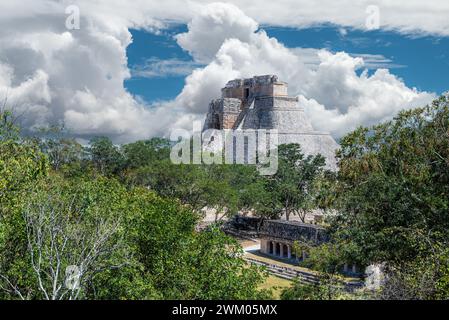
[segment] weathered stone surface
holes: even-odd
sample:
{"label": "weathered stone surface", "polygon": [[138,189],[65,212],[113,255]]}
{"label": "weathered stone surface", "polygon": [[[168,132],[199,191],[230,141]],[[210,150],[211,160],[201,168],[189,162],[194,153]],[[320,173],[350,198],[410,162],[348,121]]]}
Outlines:
{"label": "weathered stone surface", "polygon": [[297,221],[275,220],[265,220],[254,217],[246,217],[237,215],[225,224],[223,228],[225,231],[234,230],[243,234],[248,233],[256,235],[261,238],[266,239],[283,241],[291,244],[296,241],[313,245],[320,244],[329,241],[329,236],[324,228],[318,225],[302,223]]}
{"label": "weathered stone surface", "polygon": [[276,239],[280,239],[286,241],[298,241],[303,243],[318,244],[328,241],[328,236],[324,228],[316,225],[306,224],[298,222],[279,220],[267,220],[263,222],[263,223],[259,232],[260,236],[266,238]]}
{"label": "weathered stone surface", "polygon": [[240,99],[232,98],[222,98],[211,101],[209,107],[209,111],[206,118],[206,124],[205,129],[231,129],[233,128],[238,117],[241,112],[242,102]]}
{"label": "weathered stone surface", "polygon": [[298,98],[288,96],[288,83],[279,81],[277,76],[272,75],[258,76],[248,79],[238,79],[229,81],[222,90],[222,98],[211,102],[203,130],[210,129],[228,129],[241,130],[274,129],[278,131],[280,144],[296,143],[300,144],[303,152],[307,155],[322,154],[326,159],[326,168],[333,170],[337,169],[335,154],[338,145],[328,132],[315,132],[303,109],[298,103]]}

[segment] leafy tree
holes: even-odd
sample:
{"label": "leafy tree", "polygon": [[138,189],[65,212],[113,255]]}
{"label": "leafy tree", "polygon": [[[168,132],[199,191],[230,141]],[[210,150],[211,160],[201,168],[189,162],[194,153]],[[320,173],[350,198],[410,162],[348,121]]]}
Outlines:
{"label": "leafy tree", "polygon": [[302,262],[302,265],[310,269],[314,270],[317,279],[316,283],[309,284],[299,281],[295,281],[293,285],[283,291],[281,298],[287,300],[332,300],[344,298],[345,294],[344,281],[340,274],[345,264],[356,261],[357,257],[353,255],[354,251],[350,243],[336,243],[330,242],[317,246],[310,246],[303,244],[299,249],[300,251],[305,250],[307,253],[307,259]]}
{"label": "leafy tree", "polygon": [[31,141],[20,138],[19,133],[19,128],[12,123],[12,115],[8,112],[0,113],[0,205],[0,220],[12,209],[12,207],[23,199],[25,188],[30,184],[40,177],[46,175],[48,170],[47,159]]}
{"label": "leafy tree", "polygon": [[[39,180],[28,191],[27,198],[23,203],[20,210],[10,219],[2,221],[5,228],[3,245],[7,252],[15,257],[14,259],[4,259],[0,267],[0,274],[4,282],[2,286],[5,290],[22,299],[74,299],[85,296],[86,288],[94,275],[99,271],[117,267],[127,260],[124,250],[126,246],[121,239],[120,228],[121,200],[117,197],[117,186],[106,181],[95,180],[90,182],[77,181],[72,183],[55,176]],[[67,286],[68,278],[67,270],[71,265],[75,268],[73,287]]]}
{"label": "leafy tree", "polygon": [[[161,143],[156,143],[154,159],[145,155],[139,159],[152,159],[152,166],[130,168],[129,178],[133,183],[123,184],[121,178],[125,161],[120,149],[104,138],[94,139],[88,151],[92,154],[84,161],[91,162],[98,172],[81,171],[76,175],[66,174],[63,167],[77,161],[76,157],[65,156],[64,141],[55,138],[50,145],[36,139],[26,140],[6,132],[16,127],[7,125],[2,127],[5,133],[0,141],[0,251],[0,297],[8,299],[153,299],[157,298],[176,299],[245,299],[268,298],[270,293],[257,289],[265,276],[258,267],[248,265],[242,257],[242,250],[238,243],[214,227],[201,232],[196,231],[200,208],[209,205],[224,211],[237,207],[238,195],[231,183],[233,177],[226,167],[175,166],[159,153]],[[73,290],[66,286],[68,278],[65,272],[72,264],[80,269],[78,286]],[[138,147],[133,145],[124,152],[131,158],[140,158],[131,149]],[[147,189],[155,189],[162,197]],[[48,170],[51,163],[54,170]]]}
{"label": "leafy tree", "polygon": [[338,182],[337,177],[337,173],[327,170],[323,172],[323,174],[318,176],[314,183],[313,187],[316,192],[315,204],[317,208],[322,210],[326,213],[330,213],[334,212],[337,205],[337,193],[336,191]]}
{"label": "leafy tree", "polygon": [[[340,168],[336,185],[339,214],[333,219],[332,228],[335,241],[351,242],[356,247],[361,264],[385,263],[391,281],[387,283],[384,293],[388,296],[404,297],[420,299],[441,296],[447,296],[447,292],[437,291],[437,283],[444,283],[446,264],[442,263],[444,255],[438,254],[439,248],[448,246],[449,213],[449,102],[446,94],[425,107],[401,112],[393,120],[368,128],[360,128],[342,138],[340,150],[338,154]],[[425,270],[425,264],[430,269]]]}
{"label": "leafy tree", "polygon": [[203,192],[202,184],[206,176],[206,172],[198,166],[186,165],[173,165],[169,159],[154,162],[150,165],[138,168],[129,172],[127,179],[130,185],[139,186],[143,186],[156,192],[162,197],[179,199],[184,204],[188,205],[196,211],[200,210],[207,204],[202,200]]}
{"label": "leafy tree", "polygon": [[267,204],[273,215],[279,215],[284,212],[288,221],[291,214],[297,214],[304,223],[305,217],[309,210],[315,208],[317,204],[315,200],[317,196],[316,181],[323,172],[325,163],[325,159],[321,155],[313,156],[304,156],[298,144],[279,145],[279,159],[278,170],[276,174],[268,178],[267,184],[267,188],[272,197],[271,203]]}
{"label": "leafy tree", "polygon": [[152,163],[152,165],[139,168],[130,172],[128,176],[128,180],[131,185],[137,185],[144,186],[153,190],[163,197],[179,199],[183,205],[187,205],[193,210],[198,213],[204,208],[216,209],[217,215],[217,221],[222,216],[236,211],[237,203],[237,192],[230,184],[228,179],[227,172],[223,166],[205,166],[180,164],[180,165],[173,164],[168,160],[161,160]]}
{"label": "leafy tree", "polygon": [[[4,271],[6,266],[11,265],[17,259],[16,250],[26,245],[23,239],[23,232],[12,227],[20,220],[21,209],[24,202],[28,195],[27,190],[39,179],[47,175],[48,169],[47,159],[39,150],[39,149],[28,140],[22,139],[19,134],[20,130],[14,125],[11,112],[0,112],[0,225],[0,262],[0,288],[7,288],[7,290],[13,290],[7,282]],[[4,297],[4,293],[0,292],[0,297]]]}
{"label": "leafy tree", "polygon": [[106,137],[96,137],[90,141],[90,147],[88,150],[91,156],[92,162],[98,171],[103,175],[109,176],[114,175],[119,175],[124,167],[125,159],[123,155],[118,147],[114,145],[110,139]]}
{"label": "leafy tree", "polygon": [[6,109],[6,107],[5,106],[0,109],[0,140],[4,141],[11,140],[18,140],[20,131],[18,126],[15,124],[15,120],[12,112]]}
{"label": "leafy tree", "polygon": [[193,212],[172,201],[160,199],[146,189],[136,188],[132,193],[127,206],[136,216],[128,221],[127,228],[131,242],[135,248],[135,256],[144,267],[140,271],[146,275],[162,299],[240,299],[260,297],[266,293],[258,291],[257,287],[265,278],[258,268],[248,266],[241,256],[242,252],[236,241],[226,236],[216,228],[196,233],[195,229],[199,216]]}
{"label": "leafy tree", "polygon": [[126,168],[133,169],[148,166],[152,164],[157,161],[168,160],[170,155],[170,141],[162,138],[151,138],[153,139],[142,141],[138,141],[133,143],[127,144],[122,147],[124,155],[126,159]]}
{"label": "leafy tree", "polygon": [[281,300],[332,300],[333,295],[329,297],[329,293],[328,286],[324,285],[320,283],[302,283],[299,279],[295,279],[293,284],[289,287],[283,290],[280,296]]}
{"label": "leafy tree", "polygon": [[73,138],[70,137],[63,126],[52,126],[48,128],[42,129],[38,137],[31,138],[33,139],[35,144],[39,146],[42,152],[47,155],[50,165],[53,170],[58,171],[67,175],[73,175],[78,176],[84,173],[87,169],[86,159],[87,157],[85,148]]}
{"label": "leafy tree", "polygon": [[402,112],[392,121],[369,128],[360,128],[344,137],[341,142],[339,180],[338,189],[341,212],[336,221],[337,229],[342,233],[342,237],[353,239],[362,249],[366,262],[380,262],[399,263],[412,260],[423,251],[430,252],[435,241],[446,241],[449,228],[449,113],[448,97],[444,96],[425,107]]}
{"label": "leafy tree", "polygon": [[[178,299],[249,299],[269,296],[266,292],[259,291],[258,286],[265,278],[257,267],[250,267],[242,257],[242,250],[236,241],[226,236],[216,228],[201,232],[194,231],[199,218],[197,214],[181,206],[178,202],[161,198],[144,188],[133,188],[129,190],[116,181],[103,178],[66,179],[54,176],[37,182],[13,218],[2,222],[3,234],[2,249],[8,253],[2,257],[0,268],[3,292],[8,297],[27,299],[69,299],[82,298],[105,299],[150,299],[155,298]],[[65,271],[72,265],[79,267],[79,286],[72,290],[66,286],[68,279]]]}
{"label": "leafy tree", "polygon": [[267,274],[261,272],[262,270],[256,266],[250,265],[243,259],[243,251],[236,240],[224,234],[215,226],[203,232],[197,234],[194,245],[197,249],[194,254],[195,264],[195,268],[201,272],[195,273],[195,281],[197,284],[196,294],[190,298],[197,299],[238,299],[242,300],[251,299],[265,299],[270,298],[270,293],[266,291],[258,289],[258,286],[265,281]]}
{"label": "leafy tree", "polygon": [[227,180],[231,188],[236,191],[237,200],[237,204],[236,204],[238,211],[244,214],[252,213],[256,215],[260,215],[264,216],[265,204],[270,201],[271,197],[266,187],[266,180],[260,175],[255,166],[247,165],[240,165],[237,164],[222,166],[227,172]]}

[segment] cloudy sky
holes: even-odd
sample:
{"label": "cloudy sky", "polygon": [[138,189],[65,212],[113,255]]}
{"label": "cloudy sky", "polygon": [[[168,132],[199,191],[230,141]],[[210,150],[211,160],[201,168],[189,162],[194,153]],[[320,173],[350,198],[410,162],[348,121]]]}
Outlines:
{"label": "cloudy sky", "polygon": [[[21,0],[0,0],[0,100],[8,99],[8,105],[18,113],[25,129],[31,131],[56,123],[64,123],[73,135],[85,139],[98,135],[107,135],[117,143],[158,136],[167,136],[175,128],[192,128],[192,120],[203,119],[210,100],[219,96],[221,88],[229,79],[275,73],[289,84],[290,94],[299,97],[316,130],[329,131],[337,138],[360,125],[369,125],[392,118],[399,110],[424,105],[449,88],[449,2],[445,0],[431,0],[363,1],[305,0],[213,1],[149,0],[122,1],[114,0]],[[79,10],[79,29],[77,24]]]}

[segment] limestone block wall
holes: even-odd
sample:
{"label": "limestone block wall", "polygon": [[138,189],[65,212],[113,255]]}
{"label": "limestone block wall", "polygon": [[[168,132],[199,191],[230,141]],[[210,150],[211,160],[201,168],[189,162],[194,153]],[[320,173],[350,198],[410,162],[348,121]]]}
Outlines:
{"label": "limestone block wall", "polygon": [[273,96],[288,96],[288,87],[286,83],[274,83],[273,86]]}
{"label": "limestone block wall", "polygon": [[230,114],[225,113],[223,116],[222,129],[232,129],[238,117],[238,113],[236,114]]}
{"label": "limestone block wall", "polygon": [[243,86],[239,86],[237,87],[226,87],[222,89],[222,98],[236,98],[242,100],[244,99],[244,88]]}
{"label": "limestone block wall", "polygon": [[209,110],[205,122],[204,129],[232,129],[241,112],[241,108],[242,104],[241,100],[234,98],[222,98],[220,99],[216,99],[211,102],[209,106]]}
{"label": "limestone block wall", "polygon": [[229,81],[222,90],[222,98],[236,98],[242,101],[243,105],[248,106],[253,99],[257,97],[272,96],[288,96],[288,87],[287,83],[278,81],[277,77],[272,75],[268,75],[266,76],[258,76],[247,79],[238,79]]}
{"label": "limestone block wall", "polygon": [[260,236],[262,238],[287,242],[304,241],[310,244],[319,244],[328,241],[328,236],[325,229],[319,225],[307,224],[295,221],[277,220],[262,220],[256,217],[248,217],[237,215],[226,223],[225,229],[228,228],[241,231],[252,231],[257,232]]}
{"label": "limestone block wall", "polygon": [[322,154],[326,159],[326,168],[335,171],[337,167],[335,156],[335,152],[338,147],[338,145],[329,133],[315,132],[303,109],[298,104],[297,98],[285,97],[260,97],[255,99],[254,104],[254,108],[246,110],[244,116],[241,121],[240,129],[248,130],[249,129],[274,129],[278,130],[279,144],[297,143],[301,145],[302,152],[307,155],[311,155]]}
{"label": "limestone block wall", "polygon": [[319,244],[328,241],[328,236],[324,228],[320,227],[321,226],[307,224],[296,222],[292,222],[281,220],[266,220],[263,224],[260,230],[260,234],[265,237],[269,237],[273,239],[281,239],[284,241],[301,241],[309,243]]}
{"label": "limestone block wall", "polygon": [[[297,98],[287,97],[272,97],[264,97],[256,98],[254,107],[258,120],[258,129],[276,129],[281,132],[302,132],[313,131],[312,125],[305,115],[303,108],[299,107]],[[243,129],[250,129],[254,122],[252,121],[244,124]]]}

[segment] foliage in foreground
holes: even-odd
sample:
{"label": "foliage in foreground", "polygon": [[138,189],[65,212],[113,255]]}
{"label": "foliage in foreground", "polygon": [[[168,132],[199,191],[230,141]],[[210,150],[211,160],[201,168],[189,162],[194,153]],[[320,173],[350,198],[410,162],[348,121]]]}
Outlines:
{"label": "foliage in foreground", "polygon": [[[321,284],[306,286],[298,283],[284,292],[283,299],[340,299],[338,274],[343,263],[354,263],[361,267],[374,263],[384,264],[387,277],[383,288],[373,296],[384,299],[447,299],[449,295],[449,245],[449,101],[446,95],[427,107],[401,112],[394,120],[369,128],[360,128],[342,138],[337,177],[325,171],[320,157],[304,157],[296,144],[280,148],[280,166],[277,175],[267,178],[258,176],[254,166],[175,166],[168,161],[169,143],[163,139],[153,139],[116,147],[108,138],[95,138],[87,149],[70,139],[50,138],[22,139],[6,114],[0,116],[0,274],[1,298],[73,298],[122,299],[155,298],[186,299],[233,298],[240,299],[268,297],[257,289],[264,276],[242,260],[239,245],[214,228],[201,232],[194,231],[205,205],[229,215],[238,211],[255,212],[263,217],[278,217],[286,211],[303,217],[304,212],[313,207],[335,209],[330,216],[331,243],[309,250],[309,265],[320,272]],[[65,290],[65,268],[71,264],[82,267],[79,291]]]}
{"label": "foliage in foreground", "polygon": [[282,297],[286,299],[339,299],[339,293],[332,293],[329,286],[344,263],[354,263],[361,267],[373,264],[383,265],[384,275],[382,286],[377,290],[367,293],[365,298],[386,299],[445,299],[449,298],[449,202],[449,95],[444,95],[426,107],[401,112],[394,120],[369,128],[361,127],[342,138],[339,153],[339,169],[337,180],[329,180],[325,183],[333,187],[334,194],[325,198],[339,213],[330,217],[332,242],[312,249],[307,265],[319,271],[323,281],[316,285],[306,285],[299,283],[284,291]]}
{"label": "foliage in foreground", "polygon": [[336,203],[340,214],[336,216],[332,224],[334,241],[341,242],[354,248],[353,261],[361,266],[380,263],[385,265],[385,270],[388,280],[381,298],[431,299],[448,297],[447,283],[449,266],[447,249],[449,236],[449,95],[441,97],[426,107],[401,112],[394,120],[368,128],[360,128],[341,139],[341,148],[338,154],[340,168],[336,188],[337,198]]}
{"label": "foliage in foreground", "polygon": [[[111,162],[116,165],[113,152],[107,154],[109,160],[98,165],[91,165],[91,161],[99,161],[100,157],[89,159],[67,156],[80,149],[65,146],[76,146],[76,142],[53,143],[49,140],[25,139],[7,132],[14,126],[1,126],[0,152],[0,264],[0,299],[143,299],[253,299],[269,297],[269,292],[257,290],[265,275],[257,268],[249,265],[243,260],[240,246],[233,240],[214,227],[201,232],[194,230],[200,218],[197,213],[181,205],[178,200],[160,197],[146,188],[126,185],[115,178],[109,170]],[[112,145],[102,144],[103,151]]]}

